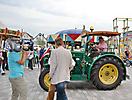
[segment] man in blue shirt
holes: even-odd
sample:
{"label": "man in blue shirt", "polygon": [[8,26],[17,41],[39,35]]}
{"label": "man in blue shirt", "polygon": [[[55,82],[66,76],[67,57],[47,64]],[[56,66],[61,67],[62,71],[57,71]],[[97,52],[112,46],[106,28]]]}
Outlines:
{"label": "man in blue shirt", "polygon": [[14,78],[23,77],[24,73],[24,69],[22,64],[21,66],[18,62],[17,64],[17,61],[20,60],[21,56],[22,53],[20,52],[11,51],[13,52],[9,52],[8,56],[9,70],[9,78]]}
{"label": "man in blue shirt", "polygon": [[23,65],[26,58],[26,52],[23,51],[23,53],[20,47],[20,44],[15,41],[12,42],[12,41],[9,42],[11,49],[9,52],[8,56],[9,72],[9,78],[12,88],[12,95],[11,100],[18,100],[19,97],[19,100],[27,100],[27,88],[26,83],[23,77],[24,75],[24,70]]}

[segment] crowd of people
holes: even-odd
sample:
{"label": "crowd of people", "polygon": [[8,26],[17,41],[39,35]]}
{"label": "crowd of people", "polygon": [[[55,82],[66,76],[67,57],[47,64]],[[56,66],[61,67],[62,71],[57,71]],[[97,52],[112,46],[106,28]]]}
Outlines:
{"label": "crowd of people", "polygon": [[[44,66],[43,65],[43,61],[41,60],[40,59],[45,51],[45,50],[44,46],[41,46],[40,49],[36,48],[31,51],[32,50],[26,50],[28,47],[25,45],[23,45],[23,47],[26,51],[27,55],[27,57],[24,64],[24,67],[28,68],[29,70],[33,70],[36,65],[37,65],[39,69],[39,66],[41,70],[42,70]],[[8,62],[9,50],[11,48],[4,47],[6,48],[0,48],[0,71],[1,75],[5,75],[6,73],[6,69],[8,71],[9,70],[8,66]]]}
{"label": "crowd of people", "polygon": [[[4,48],[0,48],[0,71],[2,75],[5,75],[6,73],[5,69],[6,69],[10,72],[8,72],[9,79],[12,89],[12,93],[11,100],[18,100],[19,97],[19,100],[27,100],[27,94],[28,90],[27,88],[27,84],[24,78],[24,67],[26,67],[32,70],[33,70],[34,65],[37,64],[39,65],[40,59],[43,54],[45,51],[44,47],[40,47],[42,48],[40,50],[36,49],[29,49],[29,46],[26,45],[21,43],[19,38],[11,38],[7,40],[5,45]],[[40,64],[41,66],[41,70],[43,66],[42,60]]]}
{"label": "crowd of people", "polygon": [[[34,60],[34,63],[38,64],[40,60],[41,71],[43,68],[43,62],[42,57],[45,51],[45,48],[43,47],[42,46],[40,50],[34,49],[33,51],[29,50],[26,49],[28,48],[24,45],[22,45],[18,42],[21,40],[13,40],[13,39],[8,41],[8,52],[7,50],[5,55],[4,50],[0,49],[0,62],[2,71],[1,72],[3,73],[5,66],[8,65],[9,71],[9,79],[12,89],[12,93],[11,100],[18,100],[19,97],[19,100],[27,100],[27,94],[28,90],[27,88],[27,84],[24,78],[24,66],[26,67],[28,66],[32,71],[33,69],[33,63],[32,63]],[[50,70],[51,84],[48,96],[47,95],[47,100],[53,100],[55,91],[54,90],[58,91],[57,92],[57,100],[66,100],[68,99],[66,95],[65,89],[65,85],[70,79],[70,71],[71,71],[73,67],[72,62],[72,56],[70,51],[64,48],[64,44],[62,39],[60,38],[59,38],[55,40],[55,45],[56,49],[51,52],[50,63],[51,67]],[[60,69],[64,71],[60,78],[57,77],[62,73],[61,73]],[[6,73],[4,72],[5,73],[1,75],[3,75]],[[6,58],[5,56],[6,54]],[[65,59],[66,58],[68,59]],[[56,69],[58,70],[55,70]],[[63,69],[66,69],[64,70]]]}

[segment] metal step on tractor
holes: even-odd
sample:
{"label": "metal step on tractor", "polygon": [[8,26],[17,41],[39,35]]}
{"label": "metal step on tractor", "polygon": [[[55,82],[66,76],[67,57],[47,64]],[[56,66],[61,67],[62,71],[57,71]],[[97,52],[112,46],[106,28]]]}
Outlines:
{"label": "metal step on tractor", "polygon": [[[110,90],[114,89],[118,86],[120,85],[123,80],[126,80],[126,68],[123,62],[120,58],[120,57],[115,54],[115,52],[110,52],[108,47],[108,49],[107,52],[103,52],[95,53],[97,51],[94,47],[93,45],[97,44],[95,43],[90,43],[90,41],[88,41],[88,38],[91,36],[107,36],[105,37],[119,36],[119,38],[121,34],[117,32],[103,31],[93,31],[92,27],[91,29],[92,31],[90,32],[86,31],[84,26],[82,33],[82,38],[87,38],[87,42],[86,40],[85,44],[85,50],[79,51],[71,51],[72,55],[73,58],[76,63],[76,64],[71,72],[71,80],[77,80],[92,81],[93,84],[97,89],[102,90]],[[50,65],[48,64],[48,60],[50,56],[51,55],[46,55],[43,59],[44,64],[44,68],[39,77],[39,83],[42,88],[46,91],[48,91],[50,84],[50,78],[49,73]],[[120,51],[120,46],[119,48],[119,53]],[[120,43],[120,40],[119,41]]]}

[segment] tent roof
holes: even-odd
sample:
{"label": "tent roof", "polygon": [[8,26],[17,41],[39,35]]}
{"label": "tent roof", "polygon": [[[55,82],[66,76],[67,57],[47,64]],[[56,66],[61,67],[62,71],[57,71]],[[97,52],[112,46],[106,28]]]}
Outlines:
{"label": "tent roof", "polygon": [[56,33],[57,34],[81,34],[82,33],[82,29],[69,29],[67,30],[63,30]]}

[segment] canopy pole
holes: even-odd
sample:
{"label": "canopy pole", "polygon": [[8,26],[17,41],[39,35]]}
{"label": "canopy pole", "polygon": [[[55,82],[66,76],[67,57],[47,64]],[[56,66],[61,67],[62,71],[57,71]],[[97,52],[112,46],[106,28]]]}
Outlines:
{"label": "canopy pole", "polygon": [[66,47],[66,39],[67,37],[65,33],[65,35],[65,49]]}
{"label": "canopy pole", "polygon": [[120,48],[121,36],[119,34],[119,57],[120,55]]}
{"label": "canopy pole", "polygon": [[2,46],[2,35],[0,35],[0,49]]}

